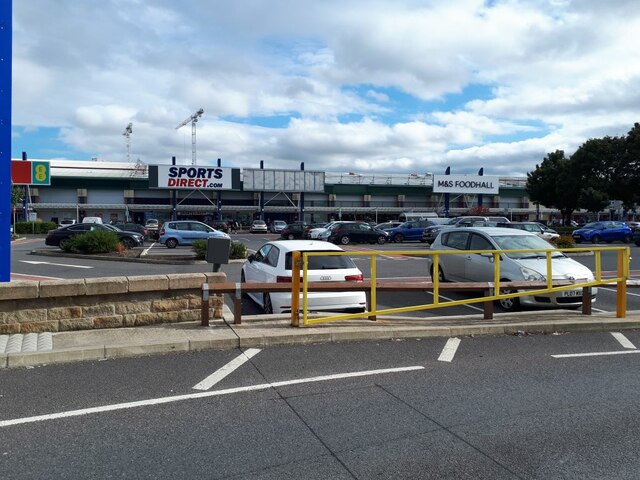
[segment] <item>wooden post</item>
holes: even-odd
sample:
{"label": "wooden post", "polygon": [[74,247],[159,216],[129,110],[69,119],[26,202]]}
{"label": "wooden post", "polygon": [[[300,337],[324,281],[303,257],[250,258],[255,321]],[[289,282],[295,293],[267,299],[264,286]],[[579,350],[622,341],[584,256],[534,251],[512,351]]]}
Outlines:
{"label": "wooden post", "polygon": [[207,283],[202,284],[201,307],[201,326],[205,327],[209,326],[210,315],[209,308],[209,287]]}
{"label": "wooden post", "polygon": [[236,283],[236,288],[234,300],[234,325],[240,325],[242,316],[241,317],[242,309],[242,298],[241,283]]}
{"label": "wooden post", "polygon": [[[484,301],[483,306],[484,320],[491,320],[493,319],[494,309],[494,305],[493,301]],[[484,290],[484,295],[485,297],[489,297],[491,296],[492,288],[489,288]]]}
{"label": "wooden post", "polygon": [[592,315],[592,304],[591,287],[583,287],[582,292],[582,315]]}

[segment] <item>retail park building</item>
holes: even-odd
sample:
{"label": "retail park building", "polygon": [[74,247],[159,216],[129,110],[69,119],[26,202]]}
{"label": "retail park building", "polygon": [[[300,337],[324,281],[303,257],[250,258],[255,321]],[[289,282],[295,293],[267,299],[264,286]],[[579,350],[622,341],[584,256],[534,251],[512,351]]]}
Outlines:
{"label": "retail park building", "polygon": [[[171,165],[148,166],[139,162],[135,164],[122,162],[51,160],[51,185],[29,188],[29,207],[41,220],[58,222],[64,219],[81,219],[85,216],[100,216],[105,221],[129,219],[142,224],[148,218],[167,219],[196,219],[207,222],[232,219],[245,224],[258,217],[268,221],[279,219],[289,222],[303,218],[310,222],[324,222],[332,219],[381,221],[396,219],[404,212],[434,212],[443,217],[448,205],[449,216],[463,215],[480,204],[493,215],[505,216],[514,220],[549,220],[557,211],[537,207],[528,200],[525,177],[484,177],[494,179],[496,194],[452,193],[434,193],[434,174],[385,174],[335,173],[301,170],[244,169],[178,165],[170,172]],[[218,184],[215,176],[223,179]]]}

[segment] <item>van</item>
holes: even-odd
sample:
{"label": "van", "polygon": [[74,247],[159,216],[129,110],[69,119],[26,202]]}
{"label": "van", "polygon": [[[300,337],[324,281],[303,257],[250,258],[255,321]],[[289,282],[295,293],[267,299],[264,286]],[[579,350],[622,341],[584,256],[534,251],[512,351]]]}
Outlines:
{"label": "van", "polygon": [[87,223],[102,224],[103,222],[101,217],[84,217],[82,221],[82,223]]}

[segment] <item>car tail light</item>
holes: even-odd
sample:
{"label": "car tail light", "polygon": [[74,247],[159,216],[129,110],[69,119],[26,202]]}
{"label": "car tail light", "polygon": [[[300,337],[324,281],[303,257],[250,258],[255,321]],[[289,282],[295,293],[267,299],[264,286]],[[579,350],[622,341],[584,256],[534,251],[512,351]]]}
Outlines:
{"label": "car tail light", "polygon": [[358,274],[356,275],[349,275],[345,276],[345,281],[360,282],[364,281],[363,280],[363,276],[362,274]]}
{"label": "car tail light", "polygon": [[161,236],[165,235],[165,230],[163,227],[160,232],[160,234]]}
{"label": "car tail light", "polygon": [[146,235],[148,234],[148,231],[145,227],[143,230],[143,234]]}
{"label": "car tail light", "polygon": [[277,276],[276,278],[276,282],[279,283],[290,283],[292,280],[292,278],[287,276]]}

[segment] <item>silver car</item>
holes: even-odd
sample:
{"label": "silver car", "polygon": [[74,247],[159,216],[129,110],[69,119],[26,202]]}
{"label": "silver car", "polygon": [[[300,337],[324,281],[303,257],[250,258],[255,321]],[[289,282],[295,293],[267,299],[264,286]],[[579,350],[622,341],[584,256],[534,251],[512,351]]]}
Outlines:
{"label": "silver car", "polygon": [[[509,228],[484,227],[449,228],[441,232],[431,246],[431,250],[500,250],[543,249],[555,248],[545,240],[530,232]],[[439,256],[439,269],[437,273],[440,281],[479,282],[491,282],[494,277],[494,261],[493,254],[463,254]],[[546,281],[546,254],[542,252],[502,253],[500,264],[501,281]],[[503,299],[498,302],[505,311],[514,311],[520,306],[579,308],[582,304],[582,288],[572,290],[567,290],[545,294]],[[559,252],[552,252],[552,280],[569,280],[578,283],[593,281],[594,277],[590,269]],[[432,256],[427,259],[432,279],[434,274]],[[596,300],[597,288],[592,288],[592,301]]]}

